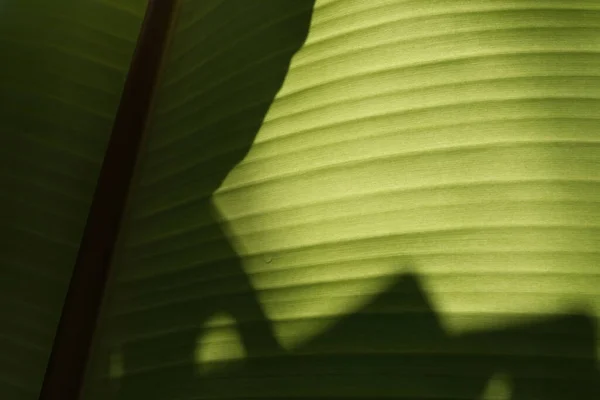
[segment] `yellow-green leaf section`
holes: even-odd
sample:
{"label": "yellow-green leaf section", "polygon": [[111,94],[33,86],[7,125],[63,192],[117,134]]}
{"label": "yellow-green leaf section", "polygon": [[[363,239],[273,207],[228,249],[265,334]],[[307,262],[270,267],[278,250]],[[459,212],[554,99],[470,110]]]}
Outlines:
{"label": "yellow-green leaf section", "polygon": [[[600,147],[598,142],[600,99],[600,4],[594,1],[486,0],[318,0],[315,5],[301,1],[189,1],[184,1],[132,199],[98,340],[92,379],[107,381],[118,398],[237,399],[368,399],[597,398],[600,378],[597,359],[600,295]],[[279,91],[287,61],[300,45]],[[310,21],[308,38],[302,37]]]}

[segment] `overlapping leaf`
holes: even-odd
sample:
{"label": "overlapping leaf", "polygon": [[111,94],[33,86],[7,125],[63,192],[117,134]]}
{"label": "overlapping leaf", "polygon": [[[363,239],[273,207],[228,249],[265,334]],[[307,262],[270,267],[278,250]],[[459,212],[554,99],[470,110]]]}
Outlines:
{"label": "overlapping leaf", "polygon": [[0,399],[37,399],[89,207],[123,85],[145,8],[145,1],[1,0],[0,5],[0,51],[2,58],[0,77],[0,161],[0,223],[1,229],[0,268]]}

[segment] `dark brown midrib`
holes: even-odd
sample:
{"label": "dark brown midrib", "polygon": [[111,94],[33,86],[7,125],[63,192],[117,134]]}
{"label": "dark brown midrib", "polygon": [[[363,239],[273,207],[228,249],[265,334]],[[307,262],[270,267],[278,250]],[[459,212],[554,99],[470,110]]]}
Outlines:
{"label": "dark brown midrib", "polygon": [[140,146],[151,106],[153,95],[166,46],[169,29],[174,16],[176,0],[150,0],[146,12],[123,91],[85,227],[76,261],[40,393],[39,400],[77,400],[80,395],[90,348],[109,272],[110,262],[119,231]]}

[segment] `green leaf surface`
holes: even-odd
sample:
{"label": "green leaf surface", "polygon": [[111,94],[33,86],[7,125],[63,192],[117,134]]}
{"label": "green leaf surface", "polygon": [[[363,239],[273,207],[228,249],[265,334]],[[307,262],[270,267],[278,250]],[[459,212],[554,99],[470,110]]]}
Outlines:
{"label": "green leaf surface", "polygon": [[2,59],[0,79],[0,233],[0,398],[4,400],[35,400],[38,396],[90,204],[145,8],[144,0],[52,0],[0,0],[0,52]]}
{"label": "green leaf surface", "polygon": [[600,310],[600,148],[598,139],[600,95],[600,6],[596,1],[514,0],[370,0],[288,1],[188,1],[183,3],[141,163],[99,333],[86,398],[94,399],[99,387],[108,385],[118,399],[473,399],[594,399],[600,391],[598,317]]}

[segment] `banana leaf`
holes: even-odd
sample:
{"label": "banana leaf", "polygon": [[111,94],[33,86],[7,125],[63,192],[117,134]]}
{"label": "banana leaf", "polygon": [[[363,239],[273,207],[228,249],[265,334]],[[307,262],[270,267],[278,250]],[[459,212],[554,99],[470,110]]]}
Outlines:
{"label": "banana leaf", "polygon": [[[316,0],[181,0],[117,248],[81,399],[462,399],[600,399],[598,316],[600,312],[600,209],[598,119],[600,89],[600,5],[593,1],[519,0]],[[11,227],[61,226],[25,210],[16,215]],[[41,170],[48,173],[52,162],[33,156],[38,170],[22,172],[32,179]],[[48,286],[40,285],[31,295],[37,305]],[[68,264],[65,257],[48,266],[53,273]],[[33,151],[7,151],[6,159]],[[103,148],[89,144],[97,152],[98,168]],[[12,301],[25,295],[7,290]]]}

